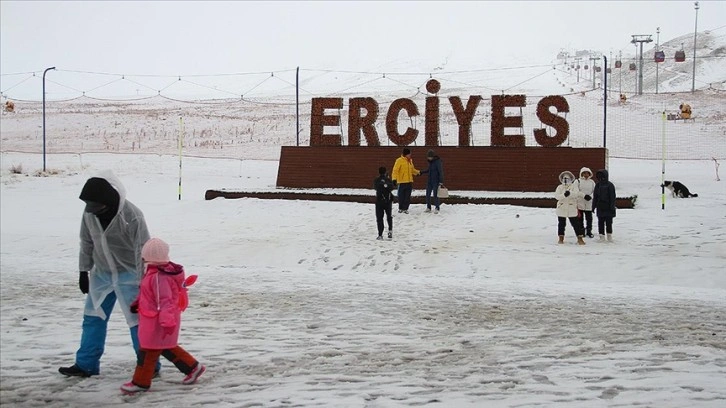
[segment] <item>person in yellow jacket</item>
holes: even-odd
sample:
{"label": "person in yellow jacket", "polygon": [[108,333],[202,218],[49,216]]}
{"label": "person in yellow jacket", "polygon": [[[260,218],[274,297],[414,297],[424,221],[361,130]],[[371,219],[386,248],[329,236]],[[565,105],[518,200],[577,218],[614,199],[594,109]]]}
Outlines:
{"label": "person in yellow jacket", "polygon": [[409,148],[404,148],[400,157],[395,162],[392,171],[391,178],[393,182],[398,184],[398,212],[408,214],[408,209],[410,205],[413,186],[413,177],[419,175],[420,171],[416,169],[411,158],[411,152]]}

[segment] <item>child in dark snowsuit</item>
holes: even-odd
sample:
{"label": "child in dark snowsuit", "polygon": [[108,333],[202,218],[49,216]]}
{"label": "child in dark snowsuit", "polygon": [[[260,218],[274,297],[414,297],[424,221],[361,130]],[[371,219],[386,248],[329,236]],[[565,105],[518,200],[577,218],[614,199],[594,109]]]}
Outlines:
{"label": "child in dark snowsuit", "polygon": [[383,217],[385,212],[388,228],[388,238],[392,239],[392,223],[393,225],[392,210],[393,196],[392,191],[394,188],[394,184],[390,178],[386,175],[386,168],[382,166],[383,167],[379,167],[379,176],[373,181],[373,187],[376,191],[376,198],[375,209],[378,234],[377,239],[382,241],[383,237],[384,225]]}
{"label": "child in dark snowsuit", "polygon": [[607,233],[607,241],[612,241],[613,223],[613,219],[616,215],[616,193],[614,184],[608,180],[609,175],[607,170],[601,169],[596,172],[597,182],[593,194],[592,206],[596,213],[598,220],[598,230],[600,241],[604,241],[606,237],[605,233]]}

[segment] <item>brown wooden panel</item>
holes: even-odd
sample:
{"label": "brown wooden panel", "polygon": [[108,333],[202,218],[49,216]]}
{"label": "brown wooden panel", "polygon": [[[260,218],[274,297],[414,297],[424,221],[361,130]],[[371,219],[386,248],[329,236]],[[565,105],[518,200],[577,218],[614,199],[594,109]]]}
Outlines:
{"label": "brown wooden panel", "polygon": [[[446,186],[453,190],[472,191],[501,191],[546,192],[554,191],[559,183],[558,174],[567,169],[577,176],[581,167],[590,167],[594,172],[605,167],[607,150],[603,148],[488,147],[472,147],[438,146],[433,148],[443,161]],[[370,188],[380,166],[385,166],[390,172],[396,159],[400,156],[402,148],[397,146],[382,146],[378,147],[362,146],[282,146],[277,178],[277,187],[299,188]],[[426,154],[430,146],[409,146],[414,164],[419,171],[427,168]],[[414,178],[414,189],[425,188],[426,175]]]}
{"label": "brown wooden panel", "polygon": [[[205,194],[205,200],[212,200],[216,198],[236,199],[241,198],[275,199],[319,201],[375,203],[375,194],[371,187],[371,193],[366,195],[356,194],[334,194],[293,191],[260,192],[250,191],[207,190]],[[446,199],[442,199],[442,203],[449,205],[454,204],[500,204],[530,207],[555,208],[557,200],[553,197],[469,197],[453,194]],[[638,196],[630,197],[617,197],[616,204],[617,209],[633,209]],[[416,195],[411,198],[411,204],[425,204],[425,196]]]}

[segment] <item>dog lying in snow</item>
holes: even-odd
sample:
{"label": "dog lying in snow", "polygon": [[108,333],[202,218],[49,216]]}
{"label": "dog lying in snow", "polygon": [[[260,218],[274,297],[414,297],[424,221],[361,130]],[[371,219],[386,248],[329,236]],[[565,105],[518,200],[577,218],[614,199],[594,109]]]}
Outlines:
{"label": "dog lying in snow", "polygon": [[698,194],[694,194],[690,192],[688,188],[683,184],[677,181],[667,181],[667,179],[661,187],[665,187],[669,189],[672,193],[673,197],[687,198],[692,197],[698,197]]}

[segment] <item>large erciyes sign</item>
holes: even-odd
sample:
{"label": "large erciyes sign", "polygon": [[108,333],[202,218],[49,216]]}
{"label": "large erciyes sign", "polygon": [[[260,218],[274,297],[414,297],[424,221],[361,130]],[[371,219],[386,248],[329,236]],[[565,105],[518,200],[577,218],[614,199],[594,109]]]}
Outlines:
{"label": "large erciyes sign", "polygon": [[[491,147],[525,147],[525,136],[521,134],[505,134],[505,128],[523,128],[522,116],[505,116],[505,107],[526,107],[526,95],[493,95],[491,103]],[[348,146],[361,146],[361,132],[368,146],[380,146],[380,141],[375,126],[379,113],[379,106],[376,100],[370,97],[349,98],[348,129]],[[569,124],[564,117],[558,116],[559,112],[569,112],[569,105],[564,97],[557,95],[543,97],[537,104],[536,115],[543,124],[551,127],[556,131],[550,137],[545,128],[533,129],[536,143],[544,147],[557,147],[566,141],[569,134]],[[324,134],[324,126],[340,127],[340,115],[326,114],[326,110],[339,110],[343,108],[343,98],[330,98],[312,98],[310,137],[310,146],[342,146],[342,134]],[[419,131],[410,127],[401,135],[398,130],[398,119],[400,112],[405,110],[410,117],[420,115],[418,107],[414,101],[408,98],[393,100],[386,114],[386,133],[390,141],[399,146],[408,146],[418,137]],[[458,146],[469,146],[472,120],[482,97],[478,95],[471,95],[465,107],[460,97],[454,96],[448,98],[458,123]],[[438,146],[440,97],[430,96],[425,98],[425,146]],[[440,83],[434,78],[425,83],[427,91],[432,95],[440,91]],[[556,113],[551,112],[550,108],[556,108]]]}

